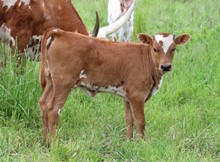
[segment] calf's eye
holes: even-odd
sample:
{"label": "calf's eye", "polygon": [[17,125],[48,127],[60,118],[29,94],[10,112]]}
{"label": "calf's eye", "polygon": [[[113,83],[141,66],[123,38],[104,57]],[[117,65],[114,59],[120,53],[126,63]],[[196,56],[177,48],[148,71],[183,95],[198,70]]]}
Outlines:
{"label": "calf's eye", "polygon": [[158,52],[160,51],[155,48],[153,48],[154,52]]}

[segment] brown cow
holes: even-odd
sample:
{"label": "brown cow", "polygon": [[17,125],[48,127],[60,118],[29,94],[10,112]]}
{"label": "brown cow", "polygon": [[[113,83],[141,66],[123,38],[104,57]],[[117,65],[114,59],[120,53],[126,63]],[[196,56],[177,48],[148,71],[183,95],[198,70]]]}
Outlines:
{"label": "brown cow", "polygon": [[[26,52],[28,56],[32,59],[36,59],[36,54],[40,49],[40,42],[42,38],[43,33],[48,29],[52,27],[60,28],[67,31],[78,32],[85,35],[89,35],[89,34],[85,26],[73,5],[72,6],[71,0],[0,0],[0,40],[9,40],[12,47],[15,47],[17,39],[18,51],[20,53]],[[114,24],[113,25],[101,28],[98,36],[104,37],[120,28],[129,18],[134,8],[134,2],[133,5],[130,9],[130,12],[127,12],[123,19]],[[23,61],[23,56],[21,60],[20,57],[24,55],[20,55],[18,58],[18,65]],[[25,64],[25,60],[23,63]]]}
{"label": "brown cow", "polygon": [[167,33],[157,34],[152,38],[145,34],[139,34],[139,40],[143,43],[121,43],[103,40],[86,36],[76,33],[66,32],[59,29],[54,29],[48,31],[45,35],[42,42],[42,50],[41,73],[45,74],[41,80],[42,85],[46,76],[47,83],[43,93],[39,101],[41,108],[43,122],[44,138],[44,142],[47,142],[48,134],[51,140],[55,137],[55,132],[58,125],[59,118],[59,114],[71,90],[78,87],[87,92],[90,96],[94,96],[99,92],[106,92],[115,94],[122,97],[125,103],[125,117],[127,129],[127,138],[133,138],[133,124],[136,123],[137,127],[137,134],[141,139],[144,135],[145,120],[144,115],[144,103],[150,99],[152,95],[156,93],[160,88],[163,74],[164,74],[172,69],[171,65],[173,58],[176,45],[181,45],[186,43],[191,37],[187,34],[183,34],[175,38],[175,36]]}

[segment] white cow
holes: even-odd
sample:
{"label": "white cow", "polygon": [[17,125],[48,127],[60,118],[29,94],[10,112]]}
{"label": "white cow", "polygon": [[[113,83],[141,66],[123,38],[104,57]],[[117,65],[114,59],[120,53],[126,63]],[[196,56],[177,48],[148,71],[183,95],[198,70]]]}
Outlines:
{"label": "white cow", "polygon": [[[125,14],[133,2],[133,0],[109,0],[108,5],[108,23],[111,24],[118,20],[119,18]],[[133,30],[133,26],[134,12],[133,12],[130,18],[119,30],[112,34],[111,35],[112,40],[115,40],[127,42],[130,41],[132,34]]]}

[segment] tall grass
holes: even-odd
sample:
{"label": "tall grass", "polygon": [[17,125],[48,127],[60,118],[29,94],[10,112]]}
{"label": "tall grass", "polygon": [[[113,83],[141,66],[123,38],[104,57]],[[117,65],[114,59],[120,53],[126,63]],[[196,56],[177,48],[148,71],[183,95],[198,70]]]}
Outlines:
{"label": "tall grass", "polygon": [[[188,33],[193,37],[187,45],[177,48],[173,64],[174,68],[173,71],[165,76],[161,90],[145,105],[146,130],[144,140],[135,140],[132,142],[125,140],[125,128],[123,104],[122,100],[118,97],[107,94],[101,94],[94,98],[90,98],[78,90],[72,92],[65,105],[61,114],[57,140],[52,146],[50,150],[42,145],[42,139],[41,120],[38,102],[41,92],[38,79],[39,63],[33,62],[28,62],[26,72],[26,74],[17,78],[13,72],[13,62],[9,56],[8,61],[8,67],[0,72],[0,161],[181,161],[179,162],[188,161],[220,161],[220,71],[219,73],[220,66],[219,62],[220,58],[220,24],[219,20],[220,6],[218,0],[169,0],[165,1],[155,0],[143,0],[136,3],[134,33],[131,41],[138,41],[136,37],[138,33],[145,32],[151,35],[160,32],[170,32],[178,35],[182,33]],[[99,12],[101,26],[107,25],[107,1],[99,1],[83,0],[79,1],[73,0],[73,2],[89,31],[92,31],[95,21],[95,9]],[[3,47],[1,47],[0,52],[3,53]]]}

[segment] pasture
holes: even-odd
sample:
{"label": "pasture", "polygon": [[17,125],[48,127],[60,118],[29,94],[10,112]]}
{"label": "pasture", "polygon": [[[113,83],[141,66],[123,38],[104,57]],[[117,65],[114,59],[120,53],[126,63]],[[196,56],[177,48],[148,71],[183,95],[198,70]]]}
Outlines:
{"label": "pasture", "polygon": [[[57,134],[57,139],[52,145],[50,149],[42,145],[42,128],[40,112],[38,101],[42,93],[39,82],[39,63],[28,61],[25,75],[18,77],[14,75],[13,57],[8,57],[7,68],[0,70],[0,161],[95,161],[124,161],[145,162],[164,161],[187,162],[220,161],[220,62],[220,5],[219,0],[141,0],[137,0],[134,19],[134,30],[132,41],[137,42],[136,34],[145,32],[151,35],[161,32],[168,32],[177,34],[189,33],[192,38],[188,44],[177,48],[173,64],[173,71],[165,75],[161,89],[145,106],[146,130],[144,140],[135,139],[131,142],[125,139],[125,127],[123,103],[121,98],[108,94],[99,94],[94,98],[89,97],[79,90],[73,91],[69,97],[62,111],[60,118],[60,125]],[[95,21],[95,9],[99,12],[101,26],[107,25],[107,1],[83,0],[73,0],[74,5],[89,31],[92,31]],[[3,50],[9,50],[1,44],[0,51],[2,59]]]}

